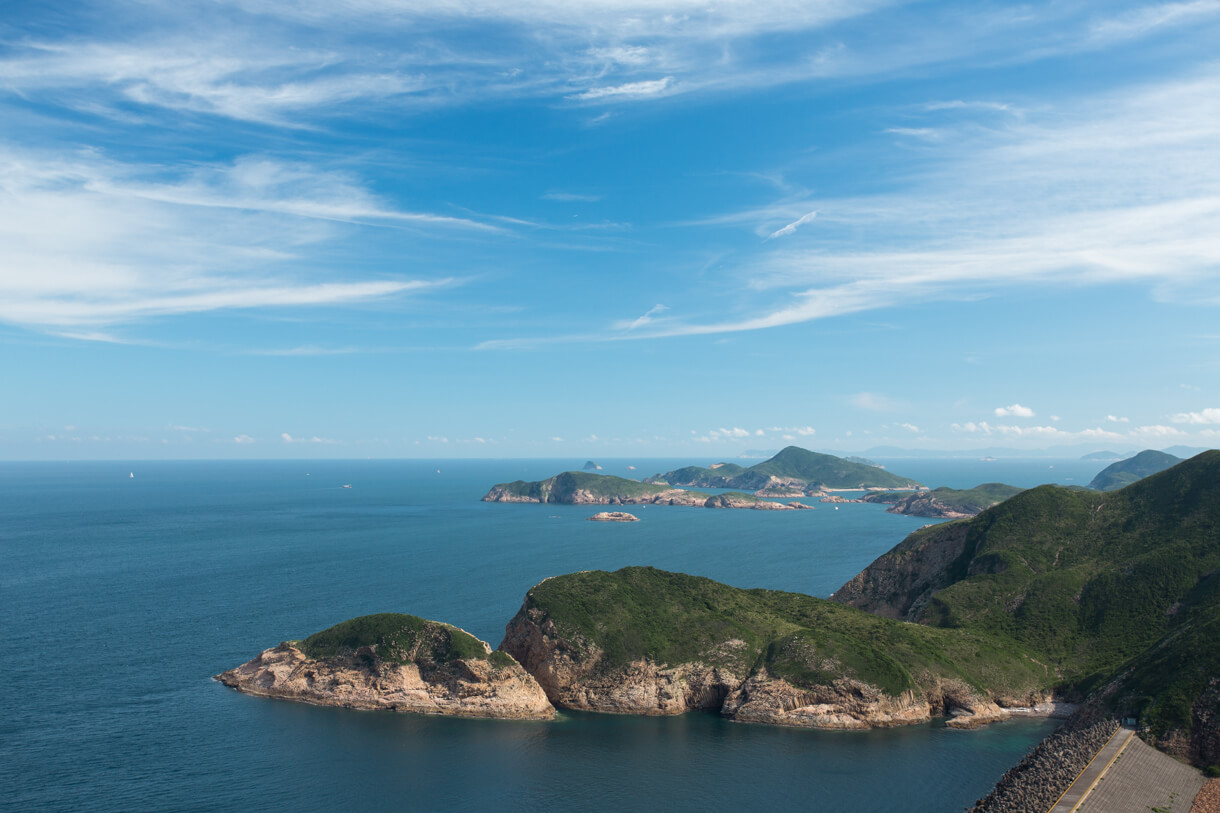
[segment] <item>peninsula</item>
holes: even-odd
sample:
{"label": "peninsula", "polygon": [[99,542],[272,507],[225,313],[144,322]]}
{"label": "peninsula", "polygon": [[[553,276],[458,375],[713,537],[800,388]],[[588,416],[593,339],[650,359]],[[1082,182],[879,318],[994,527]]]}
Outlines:
{"label": "peninsula", "polygon": [[299,641],[288,641],[267,650],[245,664],[216,676],[217,681],[245,693],[323,705],[429,714],[520,719],[550,719],[556,713],[537,683],[513,658],[454,626],[403,614],[387,613],[354,618]]}
{"label": "peninsula", "polygon": [[770,501],[757,496],[738,492],[715,495],[632,480],[615,476],[568,471],[542,481],[517,481],[495,485],[481,500],[488,502],[546,503],[582,505],[663,505],[720,508],[741,508],[759,510],[790,510],[810,507],[798,503],[784,504]]}
{"label": "peninsula", "polygon": [[1099,472],[1089,484],[1089,488],[1102,491],[1110,491],[1117,490],[1148,476],[1165,470],[1179,463],[1181,459],[1173,455],[1154,450],[1145,450],[1130,458],[1119,460]]}
{"label": "peninsula", "polygon": [[[766,498],[828,497],[828,490],[864,490],[923,489],[916,481],[894,475],[880,468],[809,451],[798,447],[787,447],[768,460],[747,469],[732,463],[720,463],[707,467],[690,466],[650,477],[642,482],[613,476],[574,471],[567,471],[542,481],[518,481],[497,484],[481,499],[488,502],[516,502],[622,505],[636,504],[679,505],[721,508],[746,508],[758,510],[791,510],[811,507],[800,502],[776,503]],[[686,490],[688,486],[735,489],[730,493],[711,495],[703,492]]]}
{"label": "peninsula", "polygon": [[874,465],[814,452],[790,445],[766,461],[747,468],[731,463],[718,463],[708,467],[690,466],[655,475],[645,482],[704,488],[724,488],[755,491],[763,489],[818,492],[828,489],[919,489],[921,484],[911,479],[895,475]]}
{"label": "peninsula", "polygon": [[962,518],[971,517],[1021,492],[1021,488],[1000,483],[986,483],[970,489],[960,490],[944,487],[913,493],[891,492],[871,493],[862,497],[861,502],[890,504],[889,513],[935,518]]}

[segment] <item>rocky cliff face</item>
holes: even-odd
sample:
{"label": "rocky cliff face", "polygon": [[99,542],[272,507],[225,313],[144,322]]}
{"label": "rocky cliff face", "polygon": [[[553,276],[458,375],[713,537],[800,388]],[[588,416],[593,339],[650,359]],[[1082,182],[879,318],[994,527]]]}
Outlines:
{"label": "rocky cliff face", "polygon": [[520,665],[505,658],[490,659],[457,659],[448,663],[420,662],[396,663],[382,661],[367,647],[348,657],[312,659],[290,642],[266,650],[245,664],[216,676],[217,681],[244,693],[300,701],[318,705],[427,714],[520,719],[551,719],[555,710],[538,684]]}
{"label": "rocky cliff face", "polygon": [[954,569],[967,553],[969,525],[960,522],[926,529],[911,535],[888,553],[879,558],[843,586],[832,596],[832,600],[888,618],[909,621],[916,621],[934,592],[954,582]]}
{"label": "rocky cliff face", "polygon": [[[966,728],[1008,718],[1010,712],[963,682],[924,676],[917,689],[891,696],[878,687],[844,676],[811,685],[800,685],[768,671],[765,665],[754,663],[756,655],[743,640],[729,638],[706,652],[705,657],[678,664],[658,664],[646,659],[610,666],[599,647],[578,636],[564,637],[544,609],[532,605],[530,598],[508,625],[501,649],[513,655],[536,680],[556,707],[603,712],[646,715],[674,715],[696,710],[712,710],[737,721],[829,729],[861,729],[923,723],[935,716],[948,716],[948,726]],[[1004,699],[1007,704],[1034,707],[1042,696]]]}

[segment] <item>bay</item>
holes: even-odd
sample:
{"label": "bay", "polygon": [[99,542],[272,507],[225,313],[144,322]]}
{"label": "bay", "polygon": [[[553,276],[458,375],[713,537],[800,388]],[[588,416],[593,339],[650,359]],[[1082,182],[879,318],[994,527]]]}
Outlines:
{"label": "bay", "polygon": [[[495,645],[529,587],[549,575],[641,564],[701,575],[739,586],[789,590],[825,596],[927,519],[887,515],[880,505],[818,505],[815,511],[764,512],[635,506],[638,524],[590,523],[594,507],[481,503],[492,482],[545,477],[583,462],[567,460],[0,463],[0,643],[5,659],[0,705],[0,808],[82,810],[336,809],[349,807],[471,809],[491,804],[514,810],[664,808],[701,810],[800,805],[843,810],[953,810],[971,803],[1054,724],[1044,721],[1015,721],[973,732],[953,732],[938,724],[875,732],[819,732],[734,724],[704,713],[663,720],[566,713],[555,723],[460,720],[318,708],[239,695],[209,679],[283,639],[298,638],[355,615],[388,611],[408,612],[456,624]],[[1052,478],[1092,477],[1098,464],[997,461],[1007,482],[1029,486]],[[890,470],[936,485],[977,484],[973,462],[885,461]],[[691,461],[602,461],[605,473],[641,477]]]}

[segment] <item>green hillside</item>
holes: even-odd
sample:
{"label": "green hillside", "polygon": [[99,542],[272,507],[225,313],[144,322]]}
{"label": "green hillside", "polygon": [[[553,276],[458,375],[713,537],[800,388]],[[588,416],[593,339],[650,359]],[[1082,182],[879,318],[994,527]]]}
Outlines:
{"label": "green hillside", "polygon": [[667,486],[650,484],[611,475],[602,475],[588,472],[568,471],[542,481],[517,481],[499,484],[493,487],[493,492],[499,491],[513,498],[540,502],[563,503],[571,502],[579,491],[598,499],[642,498],[656,495],[669,490]]}
{"label": "green hillside", "polygon": [[954,489],[943,487],[914,493],[908,492],[888,492],[866,495],[863,501],[895,505],[891,512],[930,517],[962,515],[970,516],[975,515],[1019,493],[1025,489],[1000,483],[985,483],[970,489]]}
{"label": "green hillside", "polygon": [[1054,667],[1065,690],[1083,695],[1117,679],[1129,662],[1135,669],[1127,679],[1128,689],[1162,726],[1183,725],[1183,706],[1208,680],[1220,678],[1215,656],[1195,652],[1209,638],[1220,619],[1215,583],[1220,570],[1220,452],[1207,452],[1113,493],[1042,486],[1017,495],[971,519],[917,531],[834,594],[835,601],[940,628],[966,630],[1008,642]]}
{"label": "green hillside", "polygon": [[599,667],[611,671],[644,659],[665,666],[701,662],[747,676],[761,667],[798,685],[828,684],[843,676],[871,684],[894,696],[944,678],[958,679],[979,690],[1017,696],[1048,687],[1050,679],[1045,670],[1006,642],[999,643],[969,631],[937,628],[895,622],[807,595],[758,589],[742,590],[704,578],[641,567],[628,567],[615,572],[591,571],[550,578],[532,589],[519,616],[542,610],[561,636],[585,657],[600,656]]}
{"label": "green hillside", "polygon": [[299,648],[308,656],[315,659],[353,656],[365,646],[380,660],[390,662],[448,663],[460,659],[487,660],[491,654],[482,642],[473,636],[453,626],[407,614],[383,613],[354,618],[312,635],[299,643]]}
{"label": "green hillside", "polygon": [[1145,450],[1131,458],[1115,462],[1101,471],[1089,484],[1089,488],[1102,491],[1111,491],[1120,489],[1143,478],[1167,469],[1179,463],[1181,459],[1172,455],[1153,450]]}
{"label": "green hillside", "polygon": [[649,479],[661,481],[677,486],[690,486],[706,488],[731,488],[751,491],[766,487],[776,478],[786,481],[793,481],[806,487],[820,486],[828,488],[912,488],[919,485],[916,481],[893,474],[875,466],[815,452],[790,445],[768,460],[745,469],[733,464],[721,464],[715,469],[692,466],[677,469]]}

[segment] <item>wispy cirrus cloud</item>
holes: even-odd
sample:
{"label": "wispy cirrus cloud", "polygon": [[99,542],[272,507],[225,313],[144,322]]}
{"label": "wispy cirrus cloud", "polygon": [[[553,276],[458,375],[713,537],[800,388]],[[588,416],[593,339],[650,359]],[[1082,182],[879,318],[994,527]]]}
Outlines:
{"label": "wispy cirrus cloud", "polygon": [[146,169],[109,160],[95,152],[83,151],[71,156],[0,148],[0,321],[52,330],[67,337],[104,341],[122,341],[109,332],[90,328],[121,325],[152,317],[233,309],[311,307],[376,300],[453,285],[454,280],[386,278],[355,280],[320,269],[308,269],[303,257],[305,248],[343,237],[330,223],[425,223],[433,229],[484,230],[480,223],[463,219],[404,212],[383,204],[347,175],[262,158],[193,169],[167,178],[161,168]]}
{"label": "wispy cirrus cloud", "polygon": [[820,226],[817,247],[766,247],[728,271],[756,294],[781,291],[772,308],[718,321],[695,322],[676,312],[649,334],[654,337],[760,330],[909,303],[986,295],[1027,284],[1072,287],[1126,283],[1144,284],[1157,300],[1220,304],[1220,289],[1211,270],[1220,264],[1220,167],[1213,146],[1220,141],[1220,64],[1212,63],[1193,75],[1121,89],[1105,97],[1065,102],[1062,109],[1011,120],[999,128],[955,136],[931,161],[902,181],[903,189],[865,198],[807,198],[710,218],[692,226],[750,225],[816,209]]}

